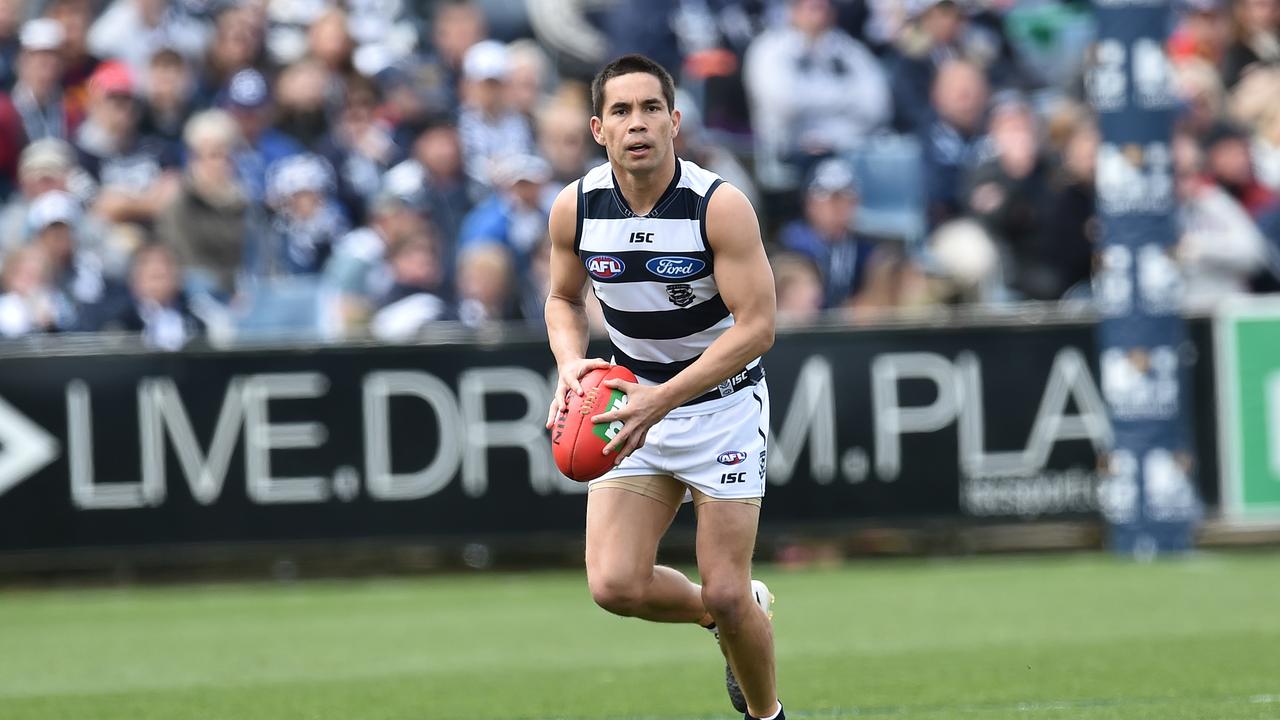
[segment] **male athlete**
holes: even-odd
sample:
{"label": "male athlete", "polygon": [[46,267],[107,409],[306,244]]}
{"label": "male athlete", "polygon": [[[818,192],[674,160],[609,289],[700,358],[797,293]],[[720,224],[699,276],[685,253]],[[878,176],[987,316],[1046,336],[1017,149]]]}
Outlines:
{"label": "male athlete", "polygon": [[[673,139],[681,126],[671,77],[661,66],[640,55],[626,55],[603,67],[592,83],[591,131],[610,159],[561,192],[550,213],[550,291],[545,311],[551,347],[558,363],[559,381],[548,419],[549,428],[571,392],[581,395],[580,377],[608,362],[584,357],[588,337],[583,302],[584,285],[589,278],[605,314],[614,362],[630,369],[641,382],[608,381],[627,394],[626,406],[592,418],[593,423],[623,421],[623,427],[603,451],[616,457],[614,468],[590,485],[587,503],[586,564],[589,586],[596,604],[613,613],[658,622],[697,623],[715,632],[727,662],[726,679],[731,701],[749,719],[786,720],[776,693],[769,590],[749,576],[764,485],[769,403],[760,358],[774,338],[775,289],[755,213],[745,195],[713,174],[674,155]],[[670,567],[655,566],[657,546],[688,493],[697,513],[696,551],[701,586]]]}

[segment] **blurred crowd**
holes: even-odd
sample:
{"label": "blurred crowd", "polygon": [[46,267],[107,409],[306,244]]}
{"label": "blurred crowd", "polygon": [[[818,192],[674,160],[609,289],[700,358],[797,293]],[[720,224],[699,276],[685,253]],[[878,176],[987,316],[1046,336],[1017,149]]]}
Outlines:
{"label": "blurred crowd", "polygon": [[[607,59],[631,51],[655,57],[676,75],[683,123],[676,151],[741,187],[760,210],[777,281],[781,322],[802,323],[833,316],[855,324],[917,307],[1090,297],[1099,232],[1094,187],[1100,135],[1088,100],[1107,79],[1108,49],[1098,44],[1088,3],[1041,0],[345,0],[0,0],[0,338],[99,330],[138,331],[153,348],[179,348],[193,338],[416,338],[446,320],[474,327],[498,320],[540,323],[547,282],[546,213],[558,190],[604,158],[588,132],[590,76]],[[1177,243],[1169,258],[1185,276],[1187,299],[1208,305],[1232,294],[1276,290],[1280,234],[1280,0],[1177,0],[1166,54],[1149,72],[1170,79],[1178,120],[1170,158],[1180,205]]]}

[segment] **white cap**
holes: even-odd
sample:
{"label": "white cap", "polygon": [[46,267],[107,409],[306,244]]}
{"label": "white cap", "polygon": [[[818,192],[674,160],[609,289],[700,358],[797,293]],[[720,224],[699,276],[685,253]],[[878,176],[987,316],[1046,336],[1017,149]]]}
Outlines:
{"label": "white cap", "polygon": [[539,183],[547,182],[551,177],[551,169],[548,163],[539,156],[526,154],[517,154],[496,159],[492,170],[492,180],[495,185],[503,187],[509,187],[520,181]]}
{"label": "white cap", "polygon": [[332,186],[332,173],[329,162],[317,154],[305,153],[284,158],[272,164],[268,170],[268,194],[274,202],[280,202],[300,192],[308,191],[320,193],[328,192]]}
{"label": "white cap", "polygon": [[20,44],[23,49],[34,51],[53,51],[62,49],[65,39],[65,32],[60,22],[49,18],[37,18],[24,23],[20,32]]}
{"label": "white cap", "polygon": [[60,223],[73,226],[80,220],[82,214],[80,202],[76,197],[67,192],[52,190],[42,194],[32,201],[27,214],[28,227],[32,233],[37,233],[52,225]]}
{"label": "white cap", "polygon": [[509,58],[506,46],[495,40],[484,40],[475,44],[468,49],[464,57],[463,66],[464,75],[469,79],[476,80],[503,80],[507,77],[509,70]]}

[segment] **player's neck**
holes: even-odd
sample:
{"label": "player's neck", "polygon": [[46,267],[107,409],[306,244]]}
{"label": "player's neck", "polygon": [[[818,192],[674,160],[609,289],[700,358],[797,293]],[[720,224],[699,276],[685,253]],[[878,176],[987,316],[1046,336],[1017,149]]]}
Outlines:
{"label": "player's neck", "polygon": [[615,166],[613,170],[618,189],[626,200],[632,212],[638,215],[646,215],[652,211],[672,181],[676,170],[676,156],[671,152],[664,163],[652,172],[640,174],[630,173]]}

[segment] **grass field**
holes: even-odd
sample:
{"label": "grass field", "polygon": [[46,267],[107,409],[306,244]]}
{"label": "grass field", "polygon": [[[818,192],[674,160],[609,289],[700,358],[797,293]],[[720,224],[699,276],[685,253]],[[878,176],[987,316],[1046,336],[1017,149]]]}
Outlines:
{"label": "grass field", "polygon": [[[4,720],[385,719],[508,718],[730,718],[718,652],[708,634],[690,626],[660,626],[608,616],[592,606],[579,572],[440,577],[427,579],[0,593],[0,717]],[[1095,555],[932,561],[859,562],[828,570],[757,569],[778,595],[775,618],[783,699],[792,718],[962,718],[1043,720],[1280,718],[1280,554],[1204,555],[1184,561],[1138,565]]]}

